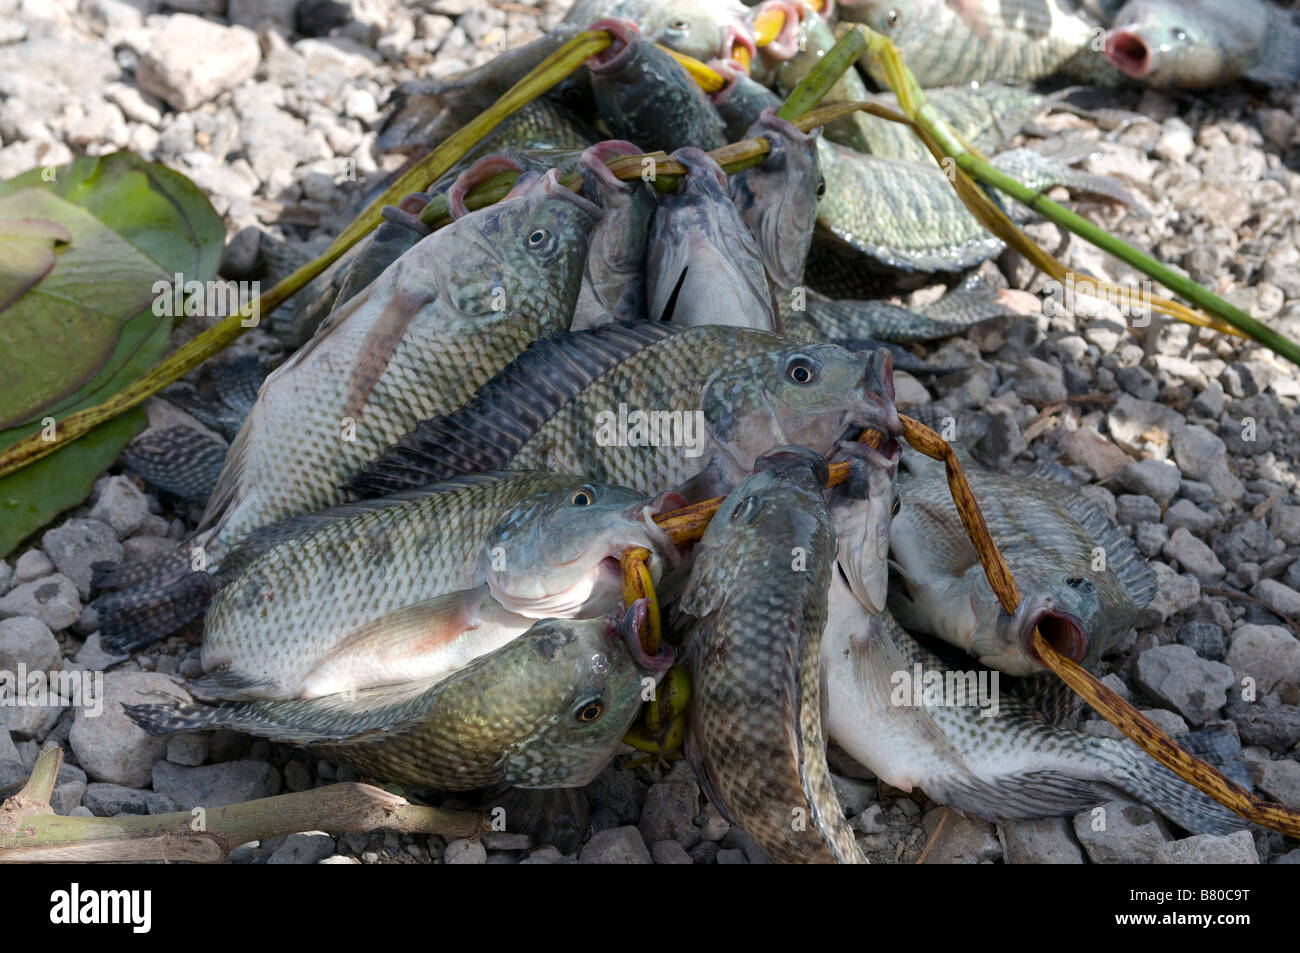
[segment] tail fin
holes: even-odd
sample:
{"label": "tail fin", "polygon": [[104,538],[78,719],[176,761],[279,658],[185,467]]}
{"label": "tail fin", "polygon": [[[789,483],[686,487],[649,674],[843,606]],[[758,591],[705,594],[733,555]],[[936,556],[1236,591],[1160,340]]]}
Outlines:
{"label": "tail fin", "polygon": [[584,789],[572,788],[534,789],[511,788],[499,794],[485,796],[480,808],[504,807],[508,830],[530,834],[537,844],[550,844],[567,853],[577,847],[590,824],[590,805]]}
{"label": "tail fin", "polygon": [[1081,172],[1070,167],[1069,163],[1083,157],[1061,156],[1049,157],[1029,148],[1020,148],[1000,154],[992,161],[1000,170],[1012,175],[1028,186],[1040,192],[1057,185],[1107,198],[1133,209],[1141,209],[1140,204],[1117,178]]}
{"label": "tail fin", "polygon": [[1129,794],[1140,799],[1183,828],[1196,834],[1227,834],[1248,827],[1250,823],[1228,808],[1186,782],[1125,739],[1114,743],[1124,749],[1126,765],[1116,772],[1114,783]]}
{"label": "tail fin", "polygon": [[188,562],[172,553],[164,553],[152,559],[108,573],[102,578],[109,584],[124,584],[124,587],[100,596],[93,604],[98,615],[102,644],[112,652],[127,654],[169,636],[203,615],[216,589],[213,579],[207,572],[191,570]]}
{"label": "tail fin", "polygon": [[188,427],[177,426],[159,430],[148,430],[124,449],[123,458],[128,467],[155,487],[189,501],[203,503],[210,497],[224,463],[228,447],[221,441]]}

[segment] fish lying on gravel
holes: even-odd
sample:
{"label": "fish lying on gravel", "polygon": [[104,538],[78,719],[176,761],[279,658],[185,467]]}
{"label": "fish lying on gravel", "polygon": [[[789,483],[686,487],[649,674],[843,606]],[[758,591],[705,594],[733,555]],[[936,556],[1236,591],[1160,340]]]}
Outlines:
{"label": "fish lying on gravel", "polygon": [[181,701],[125,707],[129,716],[152,734],[223,728],[308,747],[322,757],[392,781],[446,790],[466,790],[505,784],[526,788],[577,787],[590,783],[614,756],[641,706],[647,678],[657,683],[673,661],[673,650],[665,644],[655,657],[644,654],[637,629],[647,610],[641,600],[622,619],[538,620],[518,637],[441,678],[431,677],[313,699],[257,700],[209,704]]}
{"label": "fish lying on gravel", "polygon": [[719,148],[726,143],[722,121],[699,86],[670,54],[658,48],[628,20],[604,19],[592,24],[591,28],[608,30],[614,37],[613,45],[588,59],[597,110],[616,136],[637,143],[646,149],[670,152],[687,146],[707,150]]}
{"label": "fish lying on gravel", "polygon": [[1130,540],[1072,486],[1046,471],[1034,478],[995,473],[963,460],[967,475],[992,536],[1009,565],[1024,598],[1013,617],[1007,614],[997,601],[952,502],[942,465],[924,459],[915,463],[919,473],[903,482],[901,511],[894,523],[892,552],[901,586],[889,605],[904,626],[936,636],[967,651],[988,666],[1012,675],[1026,675],[1045,670],[1030,643],[1035,625],[1058,652],[1086,666],[1092,666],[1120,638],[1155,593],[1155,578]]}
{"label": "fish lying on gravel", "polygon": [[[215,568],[223,555],[258,526],[344,502],[343,482],[386,446],[426,418],[455,409],[538,337],[567,328],[579,290],[590,230],[603,214],[599,207],[560,185],[554,171],[538,178],[523,179],[503,202],[465,216],[420,242],[324,324],[313,339],[264,381],[257,401],[232,444],[194,543],[204,547],[207,568]],[[179,577],[170,563],[140,589],[111,594],[98,604],[105,641],[119,651],[156,640],[197,615],[210,592],[199,573],[188,572],[192,548],[186,545]],[[185,606],[180,616],[168,603]]]}
{"label": "fish lying on gravel", "polygon": [[986,671],[956,672],[923,648],[894,619],[885,606],[885,545],[908,531],[888,524],[896,499],[894,474],[885,466],[871,466],[866,476],[867,493],[854,500],[838,492],[832,506],[839,543],[837,572],[830,573],[827,624],[821,647],[828,695],[826,731],[837,744],[886,783],[906,792],[918,787],[937,802],[989,819],[1033,819],[1074,814],[1104,804],[1121,791],[1147,802],[1181,826],[1196,833],[1226,834],[1247,826],[1243,819],[1175,776],[1126,739],[1118,740],[1055,727],[1040,712],[998,690],[997,674]]}
{"label": "fish lying on gravel", "polygon": [[691,501],[724,494],[753,469],[754,460],[766,450],[793,440],[829,456],[844,432],[871,427],[893,435],[902,430],[892,399],[892,363],[884,351],[854,354],[832,344],[796,344],[771,333],[731,327],[709,326],[682,329],[666,323],[632,322],[555,336],[538,342],[457,412],[423,423],[351,481],[350,490],[364,496],[387,494],[466,472],[497,468],[580,472],[599,482],[611,482],[652,493],[673,486]]}
{"label": "fish lying on gravel", "polygon": [[839,805],[825,760],[826,741],[822,725],[821,638],[826,622],[826,596],[835,555],[835,537],[821,491],[829,473],[821,456],[800,448],[781,448],[758,459],[755,473],[741,482],[725,500],[697,547],[691,574],[679,606],[687,627],[684,643],[693,682],[686,753],[705,792],[718,811],[751,836],[778,863],[859,863],[864,861]]}
{"label": "fish lying on gravel", "polygon": [[714,159],[702,150],[688,146],[671,155],[689,170],[675,191],[661,195],[651,228],[647,268],[648,313],[652,320],[669,320],[679,326],[724,325],[768,331],[778,330],[774,304],[757,241],[730,198],[728,178]]}
{"label": "fish lying on gravel", "polygon": [[[581,477],[549,473],[476,475],[406,493],[301,516],[258,530],[228,557],[217,578],[220,587],[207,613],[202,655],[205,677],[192,686],[197,697],[228,700],[313,698],[389,684],[441,677],[518,636],[537,618],[605,614],[622,599],[618,555],[638,546],[650,550],[652,577],[677,553],[651,520],[656,505],[635,491],[585,482]],[[669,494],[669,508],[680,500]]]}
{"label": "fish lying on gravel", "polygon": [[1209,89],[1242,78],[1273,86],[1290,86],[1300,79],[1300,20],[1294,10],[1285,10],[1264,0],[1129,0],[1115,16],[1106,37],[1106,57],[1123,74],[1151,85]]}
{"label": "fish lying on gravel", "polygon": [[[839,5],[842,18],[865,23],[894,42],[917,82],[926,87],[1010,79],[1030,82],[1059,72],[1078,79],[1103,79],[1107,73],[1100,52],[1101,27],[1072,0],[863,0]],[[859,64],[884,86],[872,60],[865,54]]]}
{"label": "fish lying on gravel", "polygon": [[[963,270],[999,254],[1005,246],[968,211],[939,167],[864,154],[819,139],[819,162],[827,187],[819,207],[819,224],[835,238],[888,268],[909,271],[934,272]],[[1063,185],[1132,204],[1132,199],[1115,180],[1102,176],[1081,173],[1029,149],[1017,149],[992,157],[992,164],[1034,190],[1042,190],[1054,185]],[[1003,195],[999,200],[1014,222],[1028,221],[1029,211]]]}

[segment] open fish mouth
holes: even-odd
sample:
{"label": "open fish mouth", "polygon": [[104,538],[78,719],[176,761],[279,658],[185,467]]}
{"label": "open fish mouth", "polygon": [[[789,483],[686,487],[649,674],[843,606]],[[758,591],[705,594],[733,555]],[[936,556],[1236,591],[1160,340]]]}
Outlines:
{"label": "open fish mouth", "polygon": [[597,73],[611,72],[620,69],[627,63],[640,31],[633,22],[615,18],[601,18],[590,25],[589,31],[606,31],[612,36],[613,40],[610,46],[588,58],[587,63],[588,69]]}
{"label": "open fish mouth", "polygon": [[1043,662],[1034,645],[1033,633],[1036,626],[1048,644],[1059,653],[1075,662],[1081,662],[1087,654],[1089,640],[1079,621],[1071,616],[1057,610],[1045,609],[1032,616],[1025,630],[1025,644],[1027,656],[1035,662]]}
{"label": "open fish mouth", "polygon": [[1151,53],[1147,44],[1138,34],[1125,30],[1111,30],[1106,37],[1106,55],[1110,63],[1130,78],[1141,79],[1148,75],[1152,67]]}
{"label": "open fish mouth", "polygon": [[667,642],[661,641],[655,655],[647,654],[641,641],[641,634],[648,622],[648,601],[644,598],[635,601],[628,609],[621,622],[614,626],[611,635],[622,639],[636,666],[642,672],[660,674],[671,668],[675,660],[675,651]]}

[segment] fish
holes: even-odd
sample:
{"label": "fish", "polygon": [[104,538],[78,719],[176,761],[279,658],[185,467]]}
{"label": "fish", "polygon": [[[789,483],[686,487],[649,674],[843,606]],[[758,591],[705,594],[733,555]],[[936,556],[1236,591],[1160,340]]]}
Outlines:
{"label": "fish", "polygon": [[1181,0],[1175,3],[1158,0],[1130,0],[1116,13],[1105,41],[1105,54],[1111,64],[1128,77],[1156,87],[1211,88],[1242,79],[1276,87],[1293,86],[1300,78],[1300,20],[1294,10],[1286,10],[1262,0]]}
{"label": "fish", "polygon": [[865,862],[836,797],[825,758],[821,642],[836,541],[822,491],[829,474],[823,457],[804,448],[774,449],[756,461],[756,471],[738,484],[721,506],[696,548],[690,576],[679,603],[692,690],[685,752],[708,799],[732,823],[742,828],[777,863],[858,863]]}
{"label": "fish", "polygon": [[1023,596],[1015,615],[1007,615],[996,598],[953,504],[941,464],[916,461],[916,471],[901,487],[902,508],[894,524],[891,550],[901,583],[889,605],[903,626],[934,635],[979,659],[981,663],[1010,675],[1030,675],[1046,669],[1030,643],[1035,626],[1058,652],[1089,668],[1123,635],[1155,594],[1155,578],[1129,538],[1054,468],[1029,477],[998,473],[962,460],[991,534],[1007,562]]}
{"label": "fish", "polygon": [[891,435],[902,431],[893,401],[892,360],[884,351],[853,353],[829,343],[800,344],[767,332],[720,326],[681,328],[662,322],[628,322],[552,336],[535,344],[460,410],[422,423],[349,482],[349,491],[363,497],[393,493],[459,474],[486,469],[547,470],[583,473],[595,481],[631,487],[649,495],[671,486],[690,502],[724,494],[751,471],[756,458],[768,449],[794,441],[830,456],[845,431],[874,428]]}
{"label": "fish", "polygon": [[311,699],[253,700],[211,703],[181,700],[124,707],[129,717],[152,734],[224,728],[309,748],[321,758],[394,782],[457,792],[506,784],[526,789],[580,787],[591,782],[612,759],[640,709],[647,686],[657,684],[673,662],[673,650],[665,643],[653,657],[640,646],[638,625],[646,618],[645,600],[639,600],[623,616],[536,620],[521,635],[442,678],[426,678]]}
{"label": "fish", "polygon": [[584,193],[603,207],[604,215],[593,231],[584,270],[583,281],[569,330],[580,330],[616,320],[634,320],[647,318],[646,262],[651,221],[656,207],[655,197],[646,183],[639,179],[624,181],[615,177],[605,162],[621,155],[641,154],[641,148],[625,141],[611,140],[585,152],[579,166],[584,178]]}
{"label": "fish", "polygon": [[308,699],[446,675],[517,637],[539,618],[589,617],[609,611],[621,601],[620,554],[633,549],[646,548],[653,579],[677,553],[651,518],[661,506],[674,507],[680,499],[669,493],[659,503],[629,489],[595,484],[575,475],[494,473],[468,476],[404,493],[302,515],[257,530],[228,556],[215,578],[219,588],[207,611],[201,659],[205,676],[191,685],[196,697],[221,700]]}
{"label": "fish", "polygon": [[744,138],[763,138],[769,143],[769,152],[761,163],[731,176],[729,187],[730,197],[742,220],[756,240],[777,313],[781,314],[793,305],[795,289],[802,286],[804,270],[816,227],[819,200],[825,189],[816,158],[817,130],[805,133],[776,114],[769,106],[746,132]]}
{"label": "fish", "polygon": [[671,156],[688,169],[675,191],[661,195],[651,224],[647,268],[648,317],[684,326],[725,325],[768,331],[778,330],[775,304],[758,244],[732,201],[727,176],[713,158],[699,148],[689,147],[674,151]]}
{"label": "fish", "polygon": [[779,109],[783,104],[781,97],[775,92],[753,78],[733,60],[713,59],[706,64],[725,80],[724,87],[709,94],[710,101],[724,123],[726,137],[731,141],[740,141],[766,108]]}
{"label": "fish", "polygon": [[615,38],[611,46],[590,58],[587,63],[598,113],[610,128],[614,137],[634,142],[648,150],[670,152],[687,146],[710,150],[726,145],[723,123],[701,88],[675,59],[641,34],[629,20],[603,19],[592,24],[591,28],[608,30]]}
{"label": "fish", "polygon": [[999,290],[977,269],[933,302],[915,309],[894,305],[882,300],[830,299],[810,291],[806,296],[806,316],[817,331],[817,339],[844,342],[866,340],[894,343],[907,343],[936,340],[955,335],[984,322],[1005,317],[1014,313],[999,300]]}
{"label": "fish", "polygon": [[[574,5],[564,19],[565,23],[587,25],[600,18],[613,17],[632,21],[650,41],[701,61],[707,61],[724,50],[729,39],[737,34],[749,35],[744,29],[745,5],[729,0],[585,0]],[[748,46],[752,54],[754,45],[750,38]]]}
{"label": "fish", "polygon": [[[1035,81],[1058,73],[1082,80],[1104,78],[1108,69],[1100,55],[1102,30],[1099,23],[1077,4],[1066,0],[864,0],[839,6],[843,19],[864,23],[894,42],[913,76],[924,87],[1007,80]],[[884,88],[884,77],[869,55],[863,55],[858,64]]]}
{"label": "fish", "polygon": [[[874,260],[877,266],[908,272],[943,272],[964,270],[1000,254],[1004,247],[964,206],[939,166],[868,155],[819,139],[817,156],[827,186],[819,207],[819,230]],[[1015,149],[992,157],[991,164],[1038,192],[1056,184],[1100,195],[1132,205],[1134,199],[1112,178],[1082,173],[1029,149]],[[991,192],[1014,222],[1027,222],[1031,212],[995,190]]]}
{"label": "fish", "polygon": [[989,820],[1026,820],[1069,815],[1094,808],[1126,793],[1145,802],[1193,833],[1225,834],[1246,827],[1243,819],[1175,776],[1127,739],[1113,739],[1062,728],[1011,693],[1001,692],[997,673],[983,668],[957,672],[924,648],[897,621],[886,607],[887,547],[905,530],[889,527],[900,501],[894,461],[876,459],[863,473],[854,496],[837,491],[830,506],[838,543],[835,572],[830,573],[827,623],[821,647],[828,696],[826,730],[835,743],[884,782],[907,793],[919,788],[937,802]]}

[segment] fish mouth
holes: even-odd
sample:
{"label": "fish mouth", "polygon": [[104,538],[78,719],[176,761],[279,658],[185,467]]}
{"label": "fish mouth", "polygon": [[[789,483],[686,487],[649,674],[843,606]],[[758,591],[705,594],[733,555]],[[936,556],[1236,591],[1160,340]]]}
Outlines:
{"label": "fish mouth", "polygon": [[1086,655],[1089,646],[1087,637],[1078,619],[1058,610],[1044,609],[1031,617],[1025,629],[1025,648],[1027,656],[1033,661],[1044,664],[1034,645],[1033,632],[1036,627],[1050,646],[1059,653],[1077,663],[1082,661]]}
{"label": "fish mouth", "polygon": [[688,506],[686,498],[674,490],[662,493],[648,503],[639,504],[624,513],[627,518],[638,521],[645,529],[658,554],[664,556],[671,565],[676,565],[683,556],[682,548],[678,547],[656,521],[657,517]]}
{"label": "fish mouth", "polygon": [[715,106],[725,104],[735,92],[742,75],[747,75],[747,72],[739,62],[734,59],[724,59],[719,57],[708,61],[707,65],[724,78],[725,84],[722,88],[706,95]]}
{"label": "fish mouth", "polygon": [[504,155],[490,155],[479,160],[459,175],[447,193],[448,214],[454,219],[458,219],[469,213],[463,201],[470,190],[490,178],[501,173],[511,171],[523,174],[523,167],[516,161]]}
{"label": "fish mouth", "polygon": [[903,427],[895,402],[892,355],[887,348],[877,348],[868,359],[859,386],[863,396],[864,410],[867,420],[865,425],[879,430],[886,438],[903,436]]}
{"label": "fish mouth", "polygon": [[804,15],[803,5],[791,3],[786,0],[769,0],[754,10],[753,20],[757,21],[758,17],[764,13],[778,11],[784,14],[783,24],[777,36],[763,48],[765,59],[785,61],[794,57],[799,50],[799,31]]}
{"label": "fish mouth", "polygon": [[588,58],[587,63],[588,69],[596,73],[605,73],[615,71],[625,66],[631,57],[631,52],[640,34],[639,28],[631,21],[606,17],[598,20],[591,24],[588,31],[606,31],[614,38],[610,46]]}
{"label": "fish mouth", "polygon": [[597,143],[585,149],[579,160],[578,167],[586,179],[588,175],[595,180],[599,188],[624,192],[631,192],[639,183],[634,180],[630,182],[619,179],[606,164],[609,160],[627,156],[641,154],[642,150],[632,143],[625,140],[613,139]]}
{"label": "fish mouth", "polygon": [[661,674],[671,668],[675,660],[675,653],[671,645],[661,639],[657,652],[652,655],[646,652],[642,644],[640,635],[648,621],[649,613],[649,599],[641,598],[632,603],[622,619],[614,629],[614,634],[623,641],[638,669],[646,673]]}
{"label": "fish mouth", "polygon": [[757,46],[755,41],[749,33],[733,24],[727,24],[724,28],[720,51],[720,59],[732,62],[739,71],[748,73],[736,59],[734,54],[738,46],[746,51],[749,57],[748,61],[752,63],[757,55]]}
{"label": "fish mouth", "polygon": [[1150,50],[1144,39],[1139,35],[1130,31],[1117,29],[1109,31],[1106,37],[1106,46],[1105,55],[1112,65],[1131,78],[1142,79],[1151,73],[1152,61]]}
{"label": "fish mouth", "polygon": [[[521,187],[518,183],[505,199],[540,193],[547,199],[553,199],[572,203],[591,217],[593,222],[599,222],[605,215],[604,209],[595,203],[575,192],[560,182],[558,169],[549,169],[540,177],[530,180]],[[525,183],[522,175],[519,183]]]}

